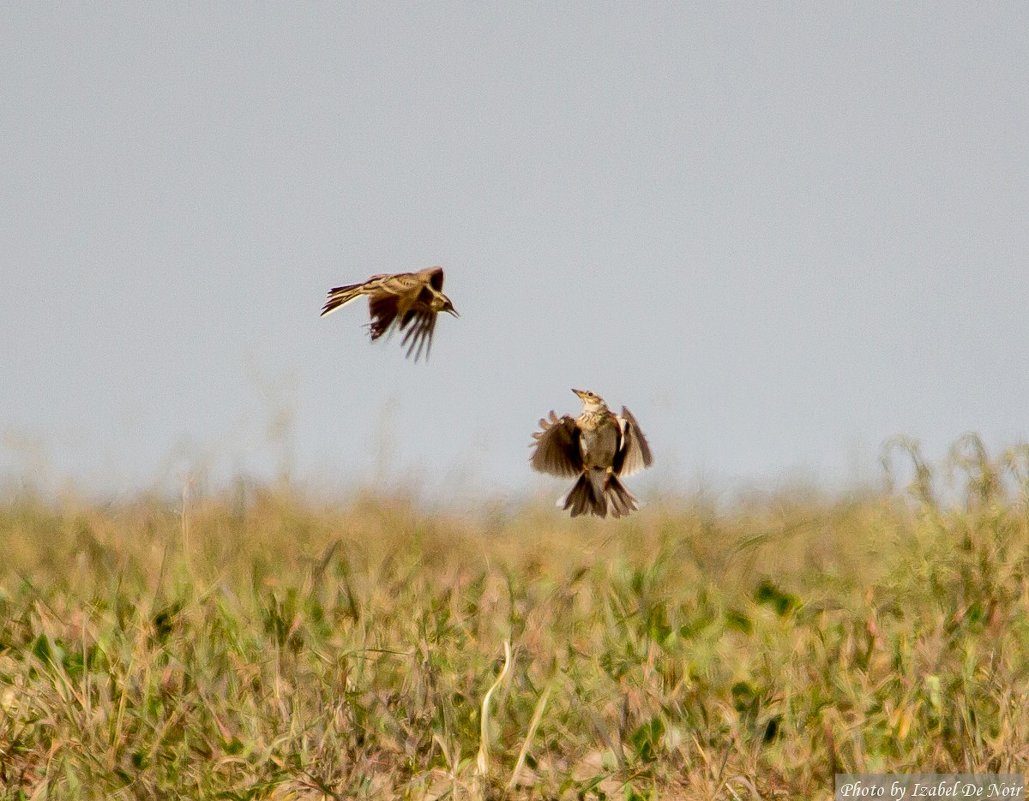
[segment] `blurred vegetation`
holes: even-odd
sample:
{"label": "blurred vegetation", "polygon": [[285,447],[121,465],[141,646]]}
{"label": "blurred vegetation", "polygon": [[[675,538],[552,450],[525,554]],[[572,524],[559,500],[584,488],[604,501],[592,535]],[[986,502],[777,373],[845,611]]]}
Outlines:
{"label": "blurred vegetation", "polygon": [[834,772],[888,771],[1025,772],[1029,763],[1029,459],[1024,448],[992,460],[975,436],[959,440],[945,466],[928,466],[911,441],[890,442],[882,455],[887,479],[910,473],[908,485],[832,499],[799,489],[715,506],[700,499],[658,499],[625,521],[570,520],[548,506],[465,515],[429,514],[404,497],[359,496],[332,507],[285,485],[106,504],[16,492],[0,509],[0,797],[14,799],[307,799],[398,798],[725,799],[830,797]]}

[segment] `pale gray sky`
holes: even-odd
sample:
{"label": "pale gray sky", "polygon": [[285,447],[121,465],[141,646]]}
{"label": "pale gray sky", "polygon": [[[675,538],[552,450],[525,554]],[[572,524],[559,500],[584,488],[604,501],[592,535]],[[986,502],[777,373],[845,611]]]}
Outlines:
{"label": "pale gray sky", "polygon": [[[5,4],[0,32],[0,270],[0,374],[0,469],[115,492],[176,480],[194,464],[215,475],[272,475],[284,458],[300,478],[347,486],[407,476],[448,491],[513,495],[541,486],[558,495],[563,483],[529,474],[527,442],[540,415],[579,409],[570,387],[587,387],[633,410],[652,442],[657,464],[634,489],[773,480],[799,472],[835,481],[874,475],[880,443],[897,432],[915,435],[936,455],[967,429],[1000,446],[1026,439],[1029,390],[1029,3],[706,3]],[[398,342],[368,344],[363,307],[318,319],[325,291],[333,285],[438,263],[447,267],[447,289],[463,317],[440,319],[430,363],[405,362]]]}

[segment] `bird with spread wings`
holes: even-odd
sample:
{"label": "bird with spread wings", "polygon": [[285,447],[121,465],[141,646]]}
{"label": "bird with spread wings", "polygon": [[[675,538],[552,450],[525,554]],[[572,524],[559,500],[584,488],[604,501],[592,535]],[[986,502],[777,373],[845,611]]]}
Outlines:
{"label": "bird with spread wings", "polygon": [[620,477],[629,475],[650,466],[653,460],[648,443],[632,413],[623,405],[621,415],[611,412],[602,398],[587,390],[572,390],[583,401],[583,411],[577,419],[567,415],[558,418],[554,412],[539,421],[541,430],[533,434],[535,449],[530,463],[536,471],[564,477],[578,477],[570,492],[558,500],[558,506],[571,511],[571,517],[589,513],[602,518],[609,513],[616,518],[627,515],[638,508],[636,497],[620,482]]}
{"label": "bird with spread wings", "polygon": [[370,334],[373,341],[393,330],[405,332],[401,344],[407,347],[407,355],[417,362],[423,352],[428,359],[438,312],[445,312],[459,317],[450,299],[443,293],[444,272],[441,266],[433,266],[414,273],[378,274],[361,283],[335,287],[329,291],[321,316],[328,314],[362,296],[368,296],[370,319]]}

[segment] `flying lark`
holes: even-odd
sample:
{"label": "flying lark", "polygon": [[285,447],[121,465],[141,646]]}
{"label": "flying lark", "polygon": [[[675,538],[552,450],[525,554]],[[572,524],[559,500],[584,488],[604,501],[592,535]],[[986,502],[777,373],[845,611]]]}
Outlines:
{"label": "flying lark", "polygon": [[588,513],[604,518],[608,512],[615,518],[624,516],[638,508],[636,499],[620,481],[619,476],[629,475],[652,465],[652,456],[649,446],[637,422],[629,410],[623,406],[619,416],[609,410],[604,400],[593,392],[572,389],[583,402],[583,411],[577,419],[567,415],[558,418],[552,410],[549,417],[540,420],[541,431],[534,433],[535,449],[530,464],[537,471],[565,477],[578,477],[572,489],[558,501],[558,506],[571,510],[572,517]]}
{"label": "flying lark", "polygon": [[362,283],[336,287],[329,291],[327,300],[321,312],[321,317],[364,295],[368,296],[370,316],[370,334],[373,341],[391,330],[405,331],[401,346],[407,346],[407,356],[418,360],[424,350],[428,359],[438,312],[445,312],[458,316],[450,299],[442,292],[444,273],[442,266],[433,266],[414,273],[378,274]]}

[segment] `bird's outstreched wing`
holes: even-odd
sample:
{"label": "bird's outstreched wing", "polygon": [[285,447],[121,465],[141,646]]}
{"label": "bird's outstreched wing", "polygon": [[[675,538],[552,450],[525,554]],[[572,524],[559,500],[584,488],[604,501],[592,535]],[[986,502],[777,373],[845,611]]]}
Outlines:
{"label": "bird's outstreched wing", "polygon": [[548,419],[540,419],[541,430],[533,434],[535,441],[535,450],[531,459],[531,467],[538,471],[555,475],[571,477],[579,475],[583,469],[582,457],[579,444],[579,433],[575,420],[569,416],[558,418],[552,410]]}
{"label": "bird's outstreched wing", "polygon": [[401,330],[407,329],[402,341],[402,346],[407,346],[407,357],[411,357],[413,352],[415,362],[419,360],[424,348],[426,359],[429,355],[437,316],[435,312],[429,311],[409,311],[404,317],[400,325]]}
{"label": "bird's outstreched wing", "polygon": [[438,266],[434,266],[425,269],[419,272],[417,275],[430,285],[438,292],[442,292],[444,280],[444,271],[442,267]]}
{"label": "bird's outstreched wing", "polygon": [[393,294],[378,294],[370,297],[369,302],[371,340],[376,340],[388,331],[396,319],[398,312],[398,297]]}
{"label": "bird's outstreched wing", "polygon": [[616,475],[630,475],[650,466],[653,460],[648,443],[635,418],[627,408],[623,406],[619,421],[622,432],[622,445],[616,454],[612,468]]}

